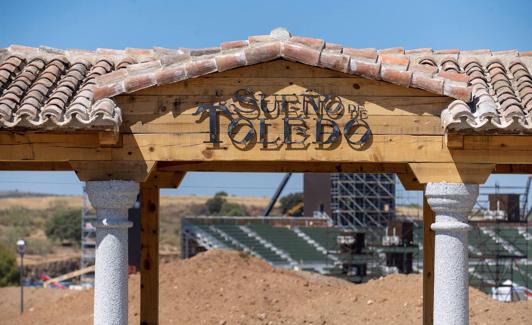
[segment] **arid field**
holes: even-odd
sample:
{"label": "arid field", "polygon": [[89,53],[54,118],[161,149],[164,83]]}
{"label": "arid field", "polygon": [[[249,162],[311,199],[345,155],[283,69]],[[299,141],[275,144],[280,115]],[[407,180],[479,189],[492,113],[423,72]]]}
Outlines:
{"label": "arid field", "polygon": [[[418,275],[393,275],[359,285],[353,284],[340,280],[308,273],[275,269],[261,260],[235,252],[214,250],[199,255],[191,259],[172,262],[162,265],[160,271],[160,320],[162,324],[213,324],[218,325],[247,324],[387,324],[404,325],[421,324],[422,310],[422,278]],[[77,291],[53,289],[26,289],[27,312],[21,317],[18,313],[18,288],[0,288],[0,313],[5,324],[92,324],[92,291]],[[470,324],[527,324],[532,318],[532,302],[505,303],[497,302],[475,289],[470,289]],[[139,275],[132,275],[129,281],[129,324],[139,324]]]}

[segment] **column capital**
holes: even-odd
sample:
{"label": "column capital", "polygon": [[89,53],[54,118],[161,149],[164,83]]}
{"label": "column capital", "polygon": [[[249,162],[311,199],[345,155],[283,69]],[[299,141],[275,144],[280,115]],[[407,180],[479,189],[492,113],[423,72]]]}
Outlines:
{"label": "column capital", "polygon": [[132,181],[111,180],[107,181],[86,181],[86,188],[89,199],[94,208],[99,209],[129,209],[134,205],[139,191],[139,186],[137,182]]}
{"label": "column capital", "polygon": [[430,206],[437,216],[466,216],[470,212],[474,205],[478,196],[479,188],[478,184],[448,183],[439,182],[437,183],[427,183],[425,190],[425,195]]}

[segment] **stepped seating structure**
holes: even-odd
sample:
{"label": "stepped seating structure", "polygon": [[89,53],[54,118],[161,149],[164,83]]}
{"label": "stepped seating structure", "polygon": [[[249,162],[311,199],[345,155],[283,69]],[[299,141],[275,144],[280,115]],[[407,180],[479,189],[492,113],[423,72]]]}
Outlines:
{"label": "stepped seating structure", "polygon": [[498,265],[480,264],[470,268],[470,285],[474,286],[489,294],[493,285],[500,284],[507,280],[511,280],[518,286],[530,287],[532,283],[532,279],[529,278],[532,271],[532,267],[529,265],[517,265],[512,268],[507,265]]}
{"label": "stepped seating structure", "polygon": [[223,224],[219,224],[214,226],[233,238],[234,239],[247,247],[264,259],[273,264],[285,264],[289,262],[277,254],[271,249],[267,247],[262,243],[255,238],[251,236],[243,230],[237,225]]}
{"label": "stepped seating structure", "polygon": [[324,254],[318,251],[316,248],[287,228],[281,227],[274,227],[264,224],[250,224],[248,227],[262,237],[277,247],[283,250],[289,254],[291,258],[303,264],[306,264],[314,262],[323,263],[327,261],[328,257]]}
{"label": "stepped seating structure", "polygon": [[[245,251],[262,258],[272,265],[289,268],[297,266],[301,269],[345,278],[342,267],[333,260],[338,251],[337,236],[342,232],[341,228],[294,224],[290,227],[266,219],[248,218],[244,220],[229,218],[214,219],[188,218],[186,222],[190,229],[202,232],[202,238],[212,238],[214,247]],[[512,280],[516,285],[528,287],[532,286],[532,265],[528,265],[516,252],[527,255],[531,244],[531,229],[524,229],[509,225],[481,225],[474,225],[469,233],[469,241],[471,262],[470,267],[470,284],[489,294],[493,286],[501,285],[505,280]],[[384,247],[378,242],[373,242],[363,249],[362,254],[353,256],[351,262],[370,266],[372,262],[372,253],[395,249],[399,253],[409,252],[420,253],[423,241],[423,228],[421,222],[413,228],[414,243],[419,246],[410,248],[400,247]],[[351,276],[348,280],[356,282],[366,281],[361,277]],[[511,264],[504,259],[512,255]],[[421,264],[417,267],[422,268]]]}
{"label": "stepped seating structure", "polygon": [[324,248],[328,251],[333,251],[337,250],[338,245],[337,244],[337,237],[340,232],[339,228],[328,227],[330,228],[318,227],[299,227],[299,229]]}
{"label": "stepped seating structure", "polygon": [[480,252],[482,257],[483,256],[485,257],[499,255],[508,254],[508,251],[501,244],[497,242],[487,234],[483,232],[480,228],[473,227],[469,233],[469,245],[473,247],[475,250],[471,256],[479,255],[474,252]]}
{"label": "stepped seating structure", "polygon": [[527,252],[532,250],[532,240],[527,240],[522,233],[520,235],[518,228],[502,228],[498,230],[498,235],[507,241],[515,247],[520,252],[525,256]]}
{"label": "stepped seating structure", "polygon": [[211,228],[213,226],[205,225],[196,225],[196,226],[216,239],[226,246],[226,248],[231,249],[237,250],[240,248],[232,242],[228,240],[219,233],[215,231]]}

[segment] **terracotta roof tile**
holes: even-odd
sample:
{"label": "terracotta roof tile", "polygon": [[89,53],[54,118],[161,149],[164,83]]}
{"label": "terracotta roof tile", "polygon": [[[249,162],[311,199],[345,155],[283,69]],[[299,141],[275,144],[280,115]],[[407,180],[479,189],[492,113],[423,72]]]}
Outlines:
{"label": "terracotta roof tile", "polygon": [[64,128],[117,129],[121,122],[121,114],[111,97],[157,85],[164,85],[212,73],[265,62],[280,58],[408,87],[413,87],[457,99],[442,114],[442,126],[451,131],[474,130],[481,131],[494,129],[503,132],[532,132],[532,78],[530,72],[532,65],[532,52],[476,50],[471,51],[447,50],[389,48],[380,50],[351,48],[319,39],[292,35],[284,29],[278,27],[268,35],[251,36],[246,40],[226,42],[217,47],[201,49],[169,49],[161,48],[145,49],[129,48],[124,50],[104,49],[89,51],[75,49],[63,50],[44,47],[37,48],[15,45],[0,50],[0,128]]}

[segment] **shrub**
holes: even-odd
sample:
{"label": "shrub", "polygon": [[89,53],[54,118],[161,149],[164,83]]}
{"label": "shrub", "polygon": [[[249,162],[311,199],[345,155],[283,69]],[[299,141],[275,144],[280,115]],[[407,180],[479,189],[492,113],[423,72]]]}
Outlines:
{"label": "shrub", "polygon": [[81,238],[81,209],[62,209],[57,211],[46,223],[45,230],[47,237],[51,239],[60,241],[67,240],[75,242],[79,242]]}
{"label": "shrub", "polygon": [[242,216],[248,214],[244,206],[238,204],[226,202],[227,192],[217,192],[214,197],[206,201],[207,213],[211,215],[222,216]]}
{"label": "shrub", "polygon": [[[282,212],[284,214],[285,214],[292,208],[299,204],[303,203],[303,193],[301,192],[297,192],[295,193],[291,193],[281,198],[280,201]],[[302,215],[303,211],[302,207],[297,210],[296,212],[291,214],[297,216]]]}
{"label": "shrub", "polygon": [[16,264],[16,259],[14,253],[2,244],[0,244],[0,287],[12,285],[17,283],[18,277],[18,270]]}

